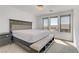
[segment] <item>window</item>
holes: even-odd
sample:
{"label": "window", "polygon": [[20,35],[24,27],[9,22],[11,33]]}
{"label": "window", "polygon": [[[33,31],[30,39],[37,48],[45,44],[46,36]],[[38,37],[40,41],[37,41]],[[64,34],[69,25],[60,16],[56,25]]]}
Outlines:
{"label": "window", "polygon": [[71,15],[59,15],[57,16],[48,18],[50,19],[46,18],[43,18],[44,25],[44,29],[49,29],[47,30],[54,31],[65,32],[70,33],[72,28],[71,27]]}
{"label": "window", "polygon": [[71,16],[69,15],[65,15],[67,16],[60,16],[60,32],[70,32],[71,27],[70,29],[71,26],[70,25]]}
{"label": "window", "polygon": [[50,20],[50,29],[51,31],[54,30],[58,31],[58,17],[51,17]]}
{"label": "window", "polygon": [[43,20],[44,26],[43,24],[44,28],[43,26],[44,29],[48,29],[48,18],[43,18]]}

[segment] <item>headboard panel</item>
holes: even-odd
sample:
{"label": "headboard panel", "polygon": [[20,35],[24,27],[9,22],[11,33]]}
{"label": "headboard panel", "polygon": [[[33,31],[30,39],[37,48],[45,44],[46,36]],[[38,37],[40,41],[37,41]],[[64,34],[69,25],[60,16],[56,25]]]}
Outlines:
{"label": "headboard panel", "polygon": [[28,29],[32,29],[32,22],[24,21],[22,21],[18,20],[10,19],[10,30],[23,30]]}

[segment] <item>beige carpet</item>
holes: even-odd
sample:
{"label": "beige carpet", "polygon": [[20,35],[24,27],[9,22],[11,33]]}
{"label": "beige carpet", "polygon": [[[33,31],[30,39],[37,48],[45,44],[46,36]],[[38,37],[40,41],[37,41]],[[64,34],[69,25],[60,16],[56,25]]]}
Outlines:
{"label": "beige carpet", "polygon": [[[49,53],[77,53],[78,52],[76,48],[74,46],[72,42],[65,41],[57,40],[55,38],[55,41],[49,48],[46,52]],[[28,53],[27,50],[25,50],[17,45],[13,43],[14,44],[9,44],[5,46],[0,47],[0,53]]]}
{"label": "beige carpet", "polygon": [[65,41],[59,40],[55,40],[55,43],[48,49],[47,53],[78,53],[76,46],[75,48],[72,42]]}

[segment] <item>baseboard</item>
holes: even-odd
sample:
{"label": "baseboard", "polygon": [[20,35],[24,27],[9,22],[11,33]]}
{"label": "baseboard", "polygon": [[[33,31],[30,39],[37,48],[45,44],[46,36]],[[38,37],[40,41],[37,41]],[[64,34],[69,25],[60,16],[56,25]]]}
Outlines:
{"label": "baseboard", "polygon": [[54,39],[65,41],[73,42],[73,41],[62,39],[54,37],[56,38]]}

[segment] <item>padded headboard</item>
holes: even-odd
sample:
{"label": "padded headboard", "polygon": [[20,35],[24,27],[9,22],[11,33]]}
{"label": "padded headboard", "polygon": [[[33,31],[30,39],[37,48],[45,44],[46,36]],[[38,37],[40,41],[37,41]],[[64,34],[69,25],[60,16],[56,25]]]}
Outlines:
{"label": "padded headboard", "polygon": [[32,29],[32,22],[24,21],[18,20],[10,19],[10,28],[11,32],[13,30],[23,30],[28,29]]}

